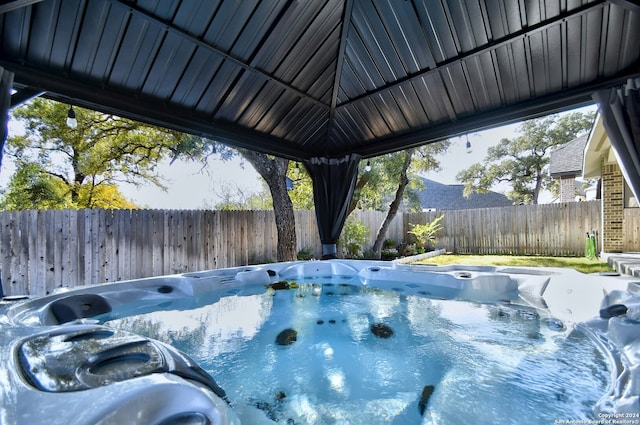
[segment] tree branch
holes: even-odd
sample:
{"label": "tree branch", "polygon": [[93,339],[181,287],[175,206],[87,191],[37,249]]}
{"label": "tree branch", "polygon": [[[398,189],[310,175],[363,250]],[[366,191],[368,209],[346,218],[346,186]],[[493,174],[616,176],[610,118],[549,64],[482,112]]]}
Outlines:
{"label": "tree branch", "polygon": [[65,183],[65,185],[70,185],[70,184],[67,178],[63,175],[46,170],[43,171],[48,175],[59,179]]}

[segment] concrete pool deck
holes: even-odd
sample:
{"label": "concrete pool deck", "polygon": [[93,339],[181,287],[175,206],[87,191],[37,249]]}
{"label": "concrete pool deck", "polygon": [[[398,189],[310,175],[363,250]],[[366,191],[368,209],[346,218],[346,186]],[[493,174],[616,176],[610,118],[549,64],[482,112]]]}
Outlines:
{"label": "concrete pool deck", "polygon": [[628,275],[633,277],[640,278],[640,252],[626,252],[628,253],[604,254],[601,255],[602,259],[608,263],[617,273]]}

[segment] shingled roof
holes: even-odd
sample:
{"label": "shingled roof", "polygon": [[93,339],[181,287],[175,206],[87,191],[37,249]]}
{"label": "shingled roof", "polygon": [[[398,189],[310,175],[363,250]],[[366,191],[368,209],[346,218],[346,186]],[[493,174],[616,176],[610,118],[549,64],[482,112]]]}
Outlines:
{"label": "shingled roof", "polygon": [[588,134],[579,137],[563,145],[551,152],[549,170],[551,177],[570,176],[581,176],[585,149],[588,139]]}
{"label": "shingled roof", "polygon": [[422,178],[424,185],[424,190],[419,192],[419,196],[421,208],[425,209],[450,210],[471,209],[510,206],[514,204],[505,195],[491,191],[485,194],[475,193],[465,198],[463,194],[464,186],[460,184],[450,185],[443,184],[426,178]]}

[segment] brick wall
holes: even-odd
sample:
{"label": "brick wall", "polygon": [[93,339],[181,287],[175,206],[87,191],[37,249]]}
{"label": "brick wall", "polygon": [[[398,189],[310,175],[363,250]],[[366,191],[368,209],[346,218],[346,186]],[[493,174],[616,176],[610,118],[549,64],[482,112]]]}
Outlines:
{"label": "brick wall", "polygon": [[602,221],[603,225],[602,234],[602,251],[611,253],[623,251],[623,228],[624,206],[624,179],[620,168],[617,163],[602,163]]}

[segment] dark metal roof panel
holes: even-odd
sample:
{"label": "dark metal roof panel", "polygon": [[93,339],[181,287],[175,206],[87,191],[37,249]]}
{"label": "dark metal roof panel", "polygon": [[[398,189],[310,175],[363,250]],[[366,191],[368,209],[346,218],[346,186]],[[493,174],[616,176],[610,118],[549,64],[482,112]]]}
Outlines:
{"label": "dark metal roof panel", "polygon": [[[220,51],[237,55],[242,58],[241,52],[237,49],[232,52],[230,51],[236,43],[238,36],[247,23],[254,11],[255,7],[255,1],[243,1],[241,2],[222,2],[211,18],[209,26],[201,37],[204,42],[209,45],[214,46]],[[265,14],[261,25],[253,27],[255,36],[262,36],[266,30],[263,25],[269,25],[272,19],[270,15]],[[274,5],[274,7],[282,2],[266,2]]]}
{"label": "dark metal roof panel", "polygon": [[444,120],[454,118],[453,107],[447,93],[440,74],[435,72],[430,74],[425,75],[420,78],[413,81],[410,88],[413,88],[417,94],[420,101],[421,105],[426,112],[428,121],[422,123],[423,126],[440,122]]}
{"label": "dark metal roof panel", "polygon": [[265,84],[271,84],[264,76],[250,72],[242,71],[234,82],[224,98],[220,107],[215,116],[216,119],[233,122],[239,119],[246,110],[251,101],[256,97]]}
{"label": "dark metal roof panel", "polygon": [[165,0],[161,1],[153,0],[140,0],[137,2],[137,6],[152,13],[156,16],[163,20],[170,21],[176,14],[179,6],[181,6],[183,2],[179,0]]}
{"label": "dark metal roof panel", "polygon": [[[243,108],[244,110],[240,118],[232,120],[237,121],[242,125],[251,128],[255,128],[266,114],[268,114],[272,109],[275,102],[282,97],[286,97],[289,102],[292,96],[284,96],[284,91],[281,87],[271,84],[264,84],[256,94],[248,97],[252,100]],[[279,121],[278,117],[273,117],[271,121]],[[275,109],[271,115],[275,115]]]}
{"label": "dark metal roof panel", "polygon": [[[640,39],[640,27],[639,23],[640,13],[638,6],[634,9],[630,10],[612,3],[608,8],[609,13],[605,21],[601,23],[601,28],[606,28],[606,33],[602,35],[602,45],[599,50],[602,65],[604,66],[603,73],[606,76],[614,75],[622,67],[637,60],[640,50],[638,43]],[[591,27],[590,32],[596,32],[597,28]]]}
{"label": "dark metal roof panel", "polygon": [[383,92],[374,97],[371,98],[376,105],[377,109],[383,116],[391,132],[394,133],[402,132],[408,125],[408,120],[406,114],[412,114],[412,111],[403,111],[400,107],[395,97],[401,97],[401,88],[396,88],[387,92]]}
{"label": "dark metal roof panel", "polygon": [[[306,66],[308,62],[326,52],[335,56],[338,47],[334,44],[337,40],[336,30],[340,27],[341,8],[339,3],[334,0],[324,5],[320,2],[294,2],[294,6],[290,7],[291,13],[286,15],[284,21],[273,31],[269,35],[265,43],[265,47],[255,59],[256,66],[287,82],[292,82]],[[318,68],[310,68],[305,76],[313,80]],[[321,72],[332,59],[325,56],[325,61],[319,68]]]}
{"label": "dark metal roof panel", "polygon": [[390,39],[393,40],[393,49],[397,54],[397,59],[402,65],[401,71],[398,72],[397,76],[403,76],[407,74],[412,74],[424,69],[433,67],[436,64],[429,48],[425,48],[426,40],[418,18],[413,8],[407,7],[403,7],[400,2],[378,2],[374,4],[380,10],[379,14]]}
{"label": "dark metal roof panel", "polygon": [[[199,104],[211,81],[213,80],[217,70],[222,62],[222,59],[202,49],[198,48],[190,59],[189,63],[182,77],[178,83],[171,97],[171,102],[184,105],[186,108],[193,109],[197,108]],[[208,109],[205,107],[200,108],[204,111]]]}
{"label": "dark metal roof panel", "polygon": [[431,51],[436,63],[440,63],[456,55],[458,51],[450,23],[447,14],[446,5],[441,2],[431,2],[428,7],[423,3],[416,5],[416,12],[427,41],[426,44]]}
{"label": "dark metal roof panel", "polygon": [[393,90],[393,96],[408,125],[413,128],[423,125],[429,121],[421,101],[413,84],[411,87],[406,88],[400,87]]}
{"label": "dark metal roof panel", "polygon": [[352,16],[352,27],[358,37],[353,40],[361,42],[353,45],[353,60],[363,65],[365,69],[370,71],[377,87],[384,84],[406,76],[406,72],[387,27],[381,20],[375,3],[357,2],[354,6],[354,12]]}
{"label": "dark metal roof panel", "polygon": [[233,82],[243,70],[231,62],[219,60],[220,66],[215,70],[215,74],[209,82],[207,87],[197,105],[197,109],[206,114],[214,114],[225,97],[233,86]]}
{"label": "dark metal roof panel", "polygon": [[[352,63],[353,62],[345,58],[345,61],[340,78],[340,95],[338,98],[338,103],[341,104],[348,101],[367,91],[366,83],[361,80],[368,78],[365,68]],[[344,51],[346,57],[350,56],[351,52]],[[369,90],[373,90],[374,84],[369,84]],[[350,50],[350,45],[345,48]]]}
{"label": "dark metal roof panel", "polygon": [[336,110],[330,131],[329,138],[329,146],[334,147],[339,147],[340,140],[354,140],[361,141],[360,137],[365,131],[368,132],[367,127],[361,128],[363,124],[356,119],[358,114],[354,115],[355,111],[352,112],[351,108],[347,107],[345,108],[341,108]]}
{"label": "dark metal roof panel", "polygon": [[[363,143],[364,141],[372,139],[374,135],[369,123],[364,118],[359,111],[362,109],[357,109],[353,103],[347,106],[336,110],[334,119],[336,128],[332,133],[332,141],[335,146],[339,146],[342,140],[354,140]],[[344,134],[350,135],[349,139],[342,139],[339,135]],[[335,131],[339,129],[342,131]]]}
{"label": "dark metal roof panel", "polygon": [[[125,32],[122,41],[122,47],[119,51],[110,75],[110,82],[118,87],[125,87],[133,89],[138,92],[142,89],[145,77],[153,65],[153,59],[163,45],[161,36],[163,32],[159,27],[149,25],[141,17],[133,16],[127,22],[129,27],[134,29]],[[95,32],[90,29],[93,25],[88,25],[79,37],[77,51],[74,63],[74,71],[80,74],[87,71],[82,69],[83,64],[93,63],[95,55],[99,53],[97,46],[100,40],[98,36],[104,29],[108,22],[105,20],[94,25],[101,30]],[[126,13],[118,11],[123,19]]]}
{"label": "dark metal roof panel", "polygon": [[299,140],[301,145],[306,146],[322,146],[328,125],[327,121],[329,113],[328,109],[319,108],[301,99],[296,107],[291,113],[290,119],[283,125],[276,128],[276,134],[281,127],[286,131],[288,124],[289,128],[285,138],[291,140]]}
{"label": "dark metal roof panel", "polygon": [[276,77],[307,94],[325,106],[329,106],[331,102],[331,96],[335,74],[335,68],[337,49],[340,42],[340,33],[339,16],[334,7],[332,16],[327,16],[318,22],[322,37],[300,37],[300,42],[296,44],[295,48],[287,52],[286,57],[281,59],[278,69],[273,73]]}
{"label": "dark metal roof panel", "polygon": [[[95,83],[103,85],[108,84],[113,65],[121,52],[122,41],[126,33],[130,17],[128,13],[121,9],[90,4],[86,7],[96,7],[96,11],[88,14],[90,21],[85,20],[77,37],[69,47],[73,49],[73,45],[78,45],[78,53],[83,52],[84,56],[78,54],[74,55],[70,65],[71,70],[79,79],[87,77]],[[160,46],[156,50],[151,52],[141,51],[142,58],[147,58],[145,64],[150,65],[150,60],[157,52]],[[142,89],[142,80],[137,87],[132,87],[128,83],[125,88],[138,90]],[[64,32],[67,26],[67,22],[61,22],[59,31]],[[157,40],[158,34],[152,34],[153,39]],[[125,53],[128,46],[124,46]]]}
{"label": "dark metal roof panel", "polygon": [[271,98],[269,102],[264,102],[265,106],[257,105],[255,109],[257,119],[255,124],[252,128],[264,133],[277,133],[279,137],[287,139],[285,136],[287,132],[285,128],[289,115],[299,107],[300,98],[292,96],[286,96],[284,92],[280,87],[270,93]]}
{"label": "dark metal roof panel", "polygon": [[51,57],[52,49],[52,42],[55,32],[59,6],[53,3],[49,3],[36,8],[36,9],[29,18],[31,22],[29,30],[28,44],[28,50],[26,53],[27,58],[31,60],[35,60],[47,66]]}
{"label": "dark metal roof panel", "polygon": [[469,59],[463,66],[465,73],[468,77],[472,98],[481,110],[500,106],[504,99],[497,77],[496,66],[497,68],[497,57],[492,53],[486,53]]}
{"label": "dark metal roof panel", "polygon": [[351,77],[353,80],[341,80],[341,84],[347,85],[347,90],[351,90],[350,97],[355,97],[376,89],[385,85],[385,79],[378,67],[382,67],[382,64],[377,66],[371,53],[367,48],[361,34],[357,32],[347,43],[345,51],[345,63],[352,71]]}
{"label": "dark metal roof panel", "polygon": [[469,86],[472,82],[468,80],[465,74],[461,63],[455,63],[440,72],[443,83],[447,94],[454,109],[455,117],[462,116],[475,112],[476,107],[473,103]]}
{"label": "dark metal roof panel", "polygon": [[[333,90],[333,82],[335,75],[335,60],[328,63],[322,73],[318,75],[318,78],[314,81],[311,84],[306,90],[311,96],[319,100],[327,105],[331,103],[331,97]],[[308,66],[312,67],[316,65],[309,62]],[[298,81],[294,81],[298,85],[302,86]],[[324,58],[318,58],[318,60],[322,60]]]}
{"label": "dark metal roof panel", "polygon": [[142,90],[146,94],[151,96],[157,99],[168,100],[180,81],[187,68],[190,59],[196,47],[190,40],[186,40],[173,33],[166,34],[166,35],[149,71],[146,76]]}
{"label": "dark metal roof panel", "polygon": [[[177,1],[170,5],[174,12],[163,14],[167,18],[173,16],[172,20],[175,25],[196,37],[202,37],[209,27],[213,18],[221,4],[220,0],[190,0],[188,1]],[[167,4],[167,1],[159,2],[156,0],[150,0],[138,3],[141,9],[150,10],[156,5]],[[177,8],[178,3],[180,7]]]}

